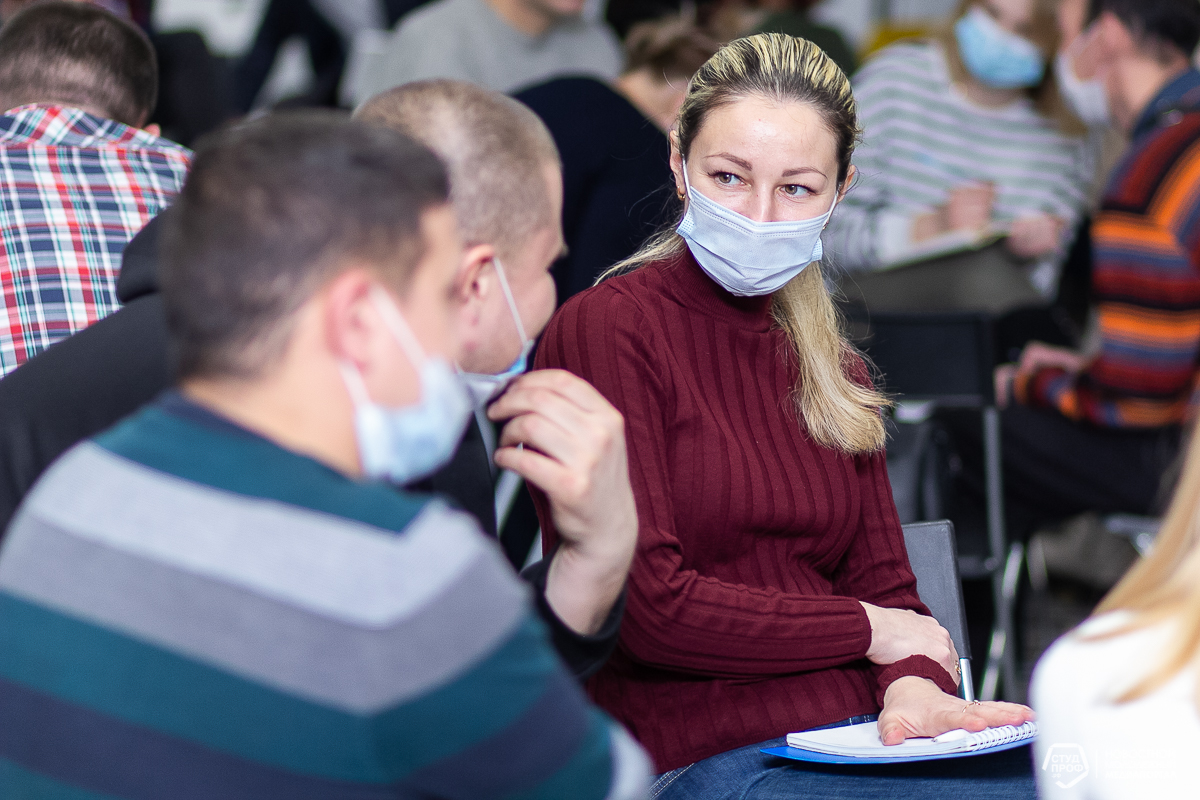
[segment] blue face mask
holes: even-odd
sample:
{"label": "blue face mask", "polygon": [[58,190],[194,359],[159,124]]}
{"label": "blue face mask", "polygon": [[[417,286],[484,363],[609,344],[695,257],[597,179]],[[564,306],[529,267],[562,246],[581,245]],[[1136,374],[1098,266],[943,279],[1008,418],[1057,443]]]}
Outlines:
{"label": "blue face mask", "polygon": [[838,202],[836,197],[825,215],[805,220],[773,222],[756,222],[708,198],[691,187],[684,161],[683,174],[689,200],[687,210],[677,229],[701,267],[711,278],[732,294],[740,296],[759,296],[774,293],[799,274],[811,263],[822,259],[823,249],[820,236]]}
{"label": "blue face mask", "polygon": [[455,452],[472,413],[467,393],[446,360],[426,356],[415,336],[392,300],[382,289],[374,288],[371,295],[372,302],[418,372],[421,395],[416,405],[399,408],[384,407],[371,400],[361,375],[354,366],[346,362],[341,363],[342,374],[355,407],[355,430],[363,472],[370,478],[389,480],[397,484],[406,484],[431,474],[448,462]]}
{"label": "blue face mask", "polygon": [[508,369],[498,374],[460,373],[463,381],[476,407],[482,407],[503,393],[515,379],[526,372],[528,367],[528,358],[534,343],[528,338],[503,267],[499,259],[493,259],[498,281],[509,308],[519,337],[522,343],[521,351],[516,360]]}
{"label": "blue face mask", "polygon": [[998,89],[1011,89],[1026,88],[1038,85],[1044,77],[1046,64],[1044,55],[1031,41],[1005,29],[984,10],[975,6],[954,25],[960,54],[967,68],[974,77],[987,86]]}

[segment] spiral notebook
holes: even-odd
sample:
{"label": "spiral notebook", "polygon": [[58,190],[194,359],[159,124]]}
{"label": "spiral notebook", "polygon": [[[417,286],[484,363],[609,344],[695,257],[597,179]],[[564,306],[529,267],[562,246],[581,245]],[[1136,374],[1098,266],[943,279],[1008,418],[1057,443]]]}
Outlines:
{"label": "spiral notebook", "polygon": [[1032,741],[1037,735],[1037,723],[1027,722],[1020,726],[1001,726],[974,733],[958,730],[933,738],[914,738],[893,746],[882,745],[876,721],[842,727],[788,734],[786,747],[766,748],[761,752],[790,759],[813,762],[849,764],[892,763],[953,758],[989,752],[997,752],[1021,746]]}

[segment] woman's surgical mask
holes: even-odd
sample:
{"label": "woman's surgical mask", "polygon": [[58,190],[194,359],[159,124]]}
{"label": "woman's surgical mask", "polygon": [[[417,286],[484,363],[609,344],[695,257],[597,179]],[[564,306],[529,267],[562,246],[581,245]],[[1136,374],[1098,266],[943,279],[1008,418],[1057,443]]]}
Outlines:
{"label": "woman's surgical mask", "polygon": [[1034,42],[1005,29],[982,8],[975,6],[956,23],[955,32],[961,57],[969,72],[984,85],[998,89],[1013,89],[1034,87],[1041,82],[1045,73],[1045,58]]}
{"label": "woman's surgical mask", "polygon": [[1059,87],[1064,98],[1076,115],[1089,127],[1108,126],[1111,122],[1111,112],[1104,83],[1098,76],[1088,80],[1083,80],[1076,76],[1073,64],[1076,58],[1088,43],[1086,32],[1077,37],[1068,49],[1060,52],[1056,58],[1055,69]]}
{"label": "woman's surgical mask", "polygon": [[460,373],[463,381],[476,408],[482,407],[503,393],[513,381],[527,370],[528,358],[534,343],[527,335],[517,306],[503,267],[499,259],[492,259],[499,283],[511,314],[522,345],[517,359],[508,369],[498,374]]}
{"label": "woman's surgical mask", "polygon": [[684,217],[676,229],[701,267],[711,278],[732,294],[740,296],[759,296],[774,293],[805,269],[809,264],[822,258],[823,252],[820,236],[837,203],[836,195],[828,211],[823,216],[796,221],[756,222],[712,200],[691,187],[685,160],[681,167],[689,201]]}
{"label": "woman's surgical mask", "polygon": [[361,374],[354,365],[344,361],[339,365],[354,405],[356,437],[363,471],[370,478],[387,480],[403,485],[430,475],[448,462],[456,450],[472,413],[468,395],[459,378],[444,359],[427,356],[391,297],[379,287],[371,289],[371,300],[418,373],[420,396],[417,404],[400,408],[385,407],[371,400]]}

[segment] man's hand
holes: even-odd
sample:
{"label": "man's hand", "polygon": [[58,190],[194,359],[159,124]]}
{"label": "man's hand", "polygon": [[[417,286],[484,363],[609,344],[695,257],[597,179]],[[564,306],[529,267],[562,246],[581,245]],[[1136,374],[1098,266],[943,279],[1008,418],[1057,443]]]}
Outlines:
{"label": "man's hand", "polygon": [[871,642],[866,656],[873,664],[888,665],[914,655],[924,655],[938,663],[957,683],[959,679],[959,657],[949,633],[932,617],[920,615],[911,610],[885,608],[859,601],[867,614],[872,630]]}
{"label": "man's hand", "polygon": [[506,420],[495,456],[496,465],[517,473],[547,494],[555,527],[562,541],[547,574],[546,598],[558,617],[575,631],[590,636],[601,628],[624,585],[637,541],[637,515],[628,473],[623,416],[597,391],[581,378],[563,370],[540,370],[521,376],[487,411],[491,420]]}
{"label": "man's hand", "polygon": [[896,745],[911,737],[933,737],[959,728],[975,733],[989,727],[1008,725],[1018,726],[1035,718],[1034,712],[1028,706],[1003,702],[985,702],[970,704],[960,698],[945,693],[929,680],[913,676],[897,679],[888,687],[878,722],[880,737],[885,745]]}
{"label": "man's hand", "polygon": [[1078,352],[1066,348],[1051,346],[1035,340],[1026,345],[1022,352],[1018,367],[1019,373],[1028,373],[1045,368],[1060,368],[1072,374],[1077,374],[1083,371],[1087,364],[1087,359]]}

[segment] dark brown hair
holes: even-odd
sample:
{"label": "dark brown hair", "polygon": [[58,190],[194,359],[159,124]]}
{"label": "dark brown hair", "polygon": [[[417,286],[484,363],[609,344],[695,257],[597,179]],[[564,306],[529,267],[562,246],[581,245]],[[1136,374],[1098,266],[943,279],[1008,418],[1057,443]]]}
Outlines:
{"label": "dark brown hair", "polygon": [[155,51],[145,34],[133,24],[95,6],[86,3],[46,2],[33,5],[8,20],[0,29],[0,111],[31,103],[51,102],[94,109],[106,117],[131,126],[142,126],[154,109],[159,88]]}
{"label": "dark brown hair", "polygon": [[202,141],[184,188],[163,224],[161,280],[169,330],[178,360],[178,376],[255,376],[285,349],[290,333],[290,316],[352,259],[363,262],[378,272],[381,280],[402,293],[425,249],[420,222],[423,211],[448,201],[448,181],[442,164],[431,151],[401,133],[355,121],[337,112],[280,113],[220,132]]}
{"label": "dark brown hair", "polygon": [[624,69],[625,73],[646,69],[655,77],[666,81],[686,83],[720,48],[720,43],[692,22],[676,16],[640,23],[631,28],[625,40],[626,61]]}

